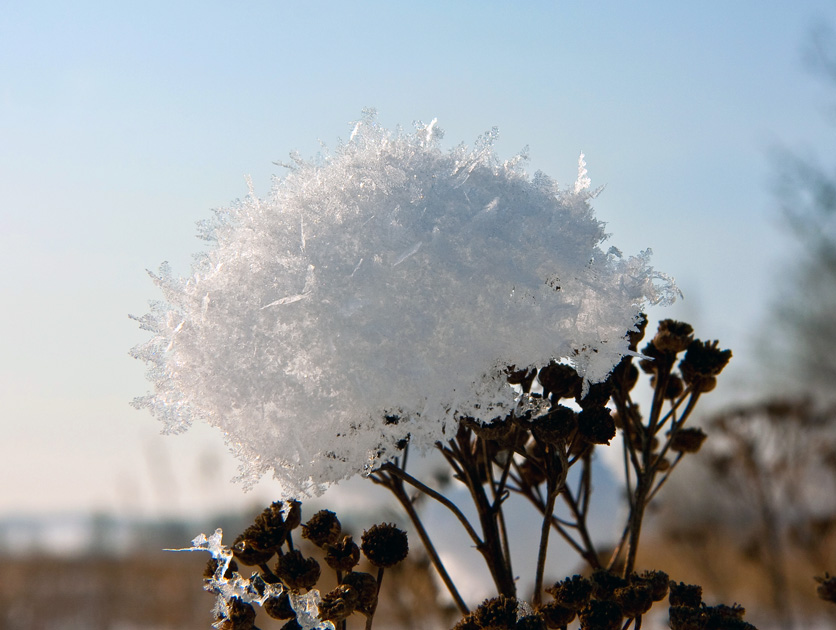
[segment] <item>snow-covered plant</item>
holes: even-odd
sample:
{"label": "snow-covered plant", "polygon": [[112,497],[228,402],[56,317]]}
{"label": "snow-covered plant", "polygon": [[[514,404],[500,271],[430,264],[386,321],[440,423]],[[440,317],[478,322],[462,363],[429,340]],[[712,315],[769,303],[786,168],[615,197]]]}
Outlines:
{"label": "snow-covered plant", "polygon": [[[311,163],[295,157],[288,176],[276,181],[267,200],[250,195],[202,226],[201,235],[212,243],[186,278],[175,278],[165,265],[154,278],[164,295],[139,322],[154,336],[132,353],[150,364],[154,391],[134,402],[162,418],[168,431],[184,430],[196,418],[221,428],[249,480],[271,471],[280,483],[281,500],[272,504],[227,549],[219,535],[195,539],[193,547],[211,552],[206,587],[217,595],[216,627],[222,630],[254,630],[257,605],[287,630],[346,629],[360,619],[372,630],[384,571],[408,558],[407,533],[387,522],[365,531],[359,547],[330,510],[321,510],[302,525],[300,498],[358,472],[389,491],[400,503],[432,566],[459,612],[457,630],[520,630],[554,628],[637,630],[654,604],[668,598],[671,629],[754,627],[742,620],[743,607],[705,606],[698,586],[670,583],[664,571],[638,571],[638,547],[647,507],[685,455],[699,450],[706,434],[686,424],[701,396],[712,391],[732,352],[694,338],[690,325],[666,319],[639,353],[647,322],[641,310],[649,303],[671,302],[677,292],[671,280],[649,267],[649,251],[630,258],[602,245],[608,236],[589,205],[594,196],[581,154],[577,182],[565,189],[544,175],[527,176],[520,157],[502,163],[492,151],[493,131],[474,146],[442,150],[436,121],[410,132],[385,130],[368,111],[334,153]],[[466,532],[497,594],[475,607],[463,597],[423,524],[416,499],[421,495],[441,504]],[[618,435],[623,452],[626,512],[622,534],[607,554],[589,531],[593,454]],[[582,558],[591,573],[546,585],[546,568],[552,531]],[[519,597],[519,574],[512,566],[511,540],[538,539],[531,601]],[[512,494],[530,502],[541,519],[539,537],[512,531],[505,516],[506,502]],[[434,449],[448,467],[449,481],[418,479],[407,467],[408,453]],[[652,401],[644,414],[631,396],[642,370],[651,376]],[[473,503],[470,515],[446,495],[447,483],[464,484]],[[334,573],[336,587],[320,593],[321,559]],[[377,575],[360,570],[361,552]],[[238,563],[255,568],[248,578],[238,570]],[[291,533],[300,526],[308,550]]]}
{"label": "snow-covered plant", "polygon": [[241,462],[245,480],[273,472],[285,497],[319,492],[324,486],[357,473],[368,473],[396,456],[405,443],[423,450],[454,434],[461,416],[489,422],[526,403],[507,381],[507,370],[543,366],[558,358],[570,361],[584,380],[584,388],[603,380],[629,350],[627,337],[645,304],[671,301],[677,291],[669,279],[648,266],[649,251],[624,258],[616,248],[602,249],[607,235],[590,208],[593,192],[581,156],[577,183],[565,189],[540,172],[530,178],[522,168],[523,156],[502,163],[491,148],[496,132],[487,133],[472,149],[462,145],[443,151],[436,121],[410,132],[384,130],[367,111],[346,142],[318,161],[295,160],[285,178],[276,181],[267,200],[251,194],[201,226],[201,236],[212,243],[185,278],[174,277],[165,263],[153,277],[163,295],[139,321],[153,336],[131,352],[149,364],[154,391],[134,402],[163,420],[167,431],[178,432],[200,419],[221,429]]}

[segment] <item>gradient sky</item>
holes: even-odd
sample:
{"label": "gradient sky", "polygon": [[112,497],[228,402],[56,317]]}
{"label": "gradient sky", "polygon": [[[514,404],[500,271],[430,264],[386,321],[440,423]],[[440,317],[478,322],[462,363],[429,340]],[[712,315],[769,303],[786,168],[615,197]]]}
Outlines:
{"label": "gradient sky", "polygon": [[228,481],[236,467],[217,434],[203,426],[177,437],[160,437],[157,421],[127,403],[147,390],[143,365],[127,356],[128,349],[146,337],[126,315],[142,315],[158,293],[144,271],[167,260],[182,274],[202,243],[194,238],[195,222],[246,193],[245,174],[263,196],[290,150],[309,156],[347,136],[363,107],[375,107],[386,126],[438,119],[448,146],[472,141],[495,125],[501,129],[497,152],[506,158],[529,146],[531,172],[540,169],[567,185],[573,182],[579,152],[585,152],[593,185],[607,186],[595,205],[616,246],[629,255],[651,246],[656,267],[676,277],[686,300],[651,317],[679,317],[694,323],[698,336],[717,338],[736,353],[725,396],[744,391],[765,308],[779,296],[792,248],[778,217],[770,186],[775,172],[769,153],[782,145],[826,161],[833,156],[828,89],[805,66],[803,53],[812,29],[836,17],[833,3],[807,1],[671,2],[443,1],[406,2],[264,1],[142,2],[4,0],[0,18],[0,420],[2,431],[0,515],[91,509],[140,515],[185,514],[263,502],[272,496],[269,482],[247,496]]}

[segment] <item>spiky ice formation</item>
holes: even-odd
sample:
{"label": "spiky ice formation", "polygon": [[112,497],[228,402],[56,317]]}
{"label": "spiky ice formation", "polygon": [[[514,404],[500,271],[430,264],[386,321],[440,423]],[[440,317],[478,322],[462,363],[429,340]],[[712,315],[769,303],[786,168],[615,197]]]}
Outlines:
{"label": "spiky ice formation", "polygon": [[672,300],[676,288],[648,265],[648,252],[625,259],[613,247],[606,254],[600,247],[607,235],[588,204],[593,196],[581,157],[577,184],[565,190],[540,172],[531,179],[520,166],[521,158],[501,163],[491,147],[495,132],[486,134],[472,150],[462,145],[448,152],[440,150],[437,125],[416,125],[415,133],[385,130],[369,111],[355,126],[349,141],[316,163],[297,159],[286,178],[276,181],[268,200],[253,196],[217,214],[201,231],[214,245],[195,264],[189,278],[174,278],[165,266],[154,277],[164,296],[140,322],[154,337],[131,352],[149,363],[154,391],[134,402],[164,420],[167,431],[181,431],[197,418],[221,429],[250,479],[272,470],[287,496],[317,492],[325,485],[370,469],[398,454],[397,444],[408,438],[412,446],[427,448],[450,433],[458,413],[488,420],[508,412],[518,401],[503,372],[507,366],[540,366],[555,358],[569,358],[587,382],[600,382],[629,349],[625,336],[645,304]]}

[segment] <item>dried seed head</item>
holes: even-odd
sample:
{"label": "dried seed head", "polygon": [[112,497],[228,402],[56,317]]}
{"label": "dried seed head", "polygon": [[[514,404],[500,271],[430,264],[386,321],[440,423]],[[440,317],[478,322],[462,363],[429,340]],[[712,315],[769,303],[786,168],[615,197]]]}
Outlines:
{"label": "dried seed head", "polygon": [[276,573],[289,588],[294,589],[310,589],[316,584],[320,576],[321,570],[317,561],[312,558],[305,558],[299,550],[294,550],[284,554],[279,557],[276,567]]}
{"label": "dried seed head", "polygon": [[234,541],[231,549],[235,558],[243,564],[251,566],[266,563],[275,555],[275,549],[269,549],[265,550],[258,547],[256,540],[247,537],[248,533],[252,534],[249,530],[238,536]]}
{"label": "dried seed head", "polygon": [[518,619],[513,627],[513,630],[546,630],[547,626],[545,621],[542,615],[538,613],[525,615]]}
{"label": "dried seed head", "polygon": [[339,539],[341,531],[341,524],[335,513],[329,510],[319,510],[307,523],[302,526],[302,537],[310,540],[319,547],[324,548],[326,545],[336,543]]}
{"label": "dried seed head", "polygon": [[481,630],[481,627],[476,620],[474,613],[471,612],[461,619],[453,628],[453,630]]}
{"label": "dried seed head", "polygon": [[623,368],[620,369],[620,379],[616,384],[620,390],[624,393],[631,391],[638,382],[639,370],[633,362],[631,357],[626,357],[622,361]]}
{"label": "dried seed head", "polygon": [[[284,518],[285,525],[290,532],[301,524],[301,503],[295,499],[288,502],[288,506]],[[276,502],[272,505],[275,506]]]}
{"label": "dried seed head", "polygon": [[699,608],[695,608],[684,606],[671,606],[669,609],[669,624],[672,630],[704,630],[704,620],[702,616],[702,612]]}
{"label": "dried seed head", "polygon": [[517,620],[517,601],[514,597],[499,596],[499,597],[487,599],[474,611],[475,618],[480,627],[485,628],[506,628],[513,629]]}
{"label": "dried seed head", "polygon": [[684,453],[695,453],[699,451],[707,436],[703,430],[697,427],[679,429],[672,437],[670,447],[674,451]]}
{"label": "dried seed head", "polygon": [[279,596],[271,597],[265,600],[262,606],[265,612],[272,618],[280,620],[294,619],[296,614],[291,605],[288,592],[284,591]]}
{"label": "dried seed head", "polygon": [[393,525],[385,523],[373,526],[363,534],[361,541],[361,548],[364,554],[374,566],[381,568],[391,567],[405,559],[408,553],[408,541],[406,533]]}
{"label": "dried seed head", "polygon": [[649,585],[651,589],[651,597],[654,602],[660,601],[667,597],[669,589],[669,577],[665,572],[656,570],[646,571],[639,575],[630,577],[632,582],[634,580],[643,582]]}
{"label": "dried seed head", "polygon": [[226,616],[220,616],[217,621],[216,627],[220,630],[253,630],[254,624],[256,613],[253,607],[249,604],[244,602],[238,597],[234,597],[228,603],[228,611]]}
{"label": "dried seed head", "polygon": [[556,405],[550,410],[548,414],[536,419],[532,425],[532,432],[539,441],[552,445],[559,445],[564,443],[576,429],[578,425],[578,421],[576,413],[571,409],[562,405]]}
{"label": "dried seed head", "polygon": [[593,572],[590,578],[592,586],[592,598],[599,600],[613,600],[616,588],[627,586],[627,581],[619,576],[602,569],[600,569]]}
{"label": "dried seed head", "polygon": [[681,396],[684,391],[684,383],[680,377],[673,374],[668,377],[664,394],[665,398],[674,400]]}
{"label": "dried seed head", "polygon": [[617,588],[614,590],[614,598],[616,602],[621,608],[623,615],[629,618],[634,618],[644,614],[650,609],[653,603],[651,586],[641,582],[634,582],[626,586]]}
{"label": "dried seed head", "polygon": [[368,573],[362,572],[350,572],[343,577],[341,584],[352,587],[357,595],[356,609],[367,614],[373,612],[376,606],[378,592],[376,579]]}
{"label": "dried seed head", "polygon": [[538,379],[544,389],[543,393],[544,397],[553,396],[555,401],[562,398],[574,398],[580,394],[582,383],[582,379],[574,368],[568,365],[551,362],[549,365],[541,369],[538,375]]}
{"label": "dried seed head", "polygon": [[658,349],[655,346],[651,341],[642,349],[641,353],[649,358],[643,359],[639,362],[639,366],[645,373],[653,375],[657,374],[661,365],[668,366],[670,365],[669,361],[666,361],[666,355]]}
{"label": "dried seed head", "polygon": [[323,596],[318,606],[320,619],[335,622],[342,621],[352,614],[358,601],[358,596],[356,590],[352,587],[346,584],[342,584]]}
{"label": "dried seed head", "polygon": [[652,341],[653,345],[662,352],[676,354],[687,349],[693,340],[693,329],[689,324],[669,319],[660,321],[657,332]]}
{"label": "dried seed head", "polygon": [[462,422],[478,436],[484,440],[501,442],[507,439],[510,434],[514,429],[513,423],[510,417],[506,416],[505,418],[499,418],[492,421],[483,423],[470,417],[462,418]]}
{"label": "dried seed head", "polygon": [[540,607],[538,611],[542,616],[547,627],[553,629],[563,628],[573,621],[576,615],[576,610],[562,606],[556,602],[550,602]]}
{"label": "dried seed head", "polygon": [[619,605],[611,601],[604,601],[592,600],[584,610],[580,611],[579,616],[582,630],[620,630],[623,617]]}
{"label": "dried seed head", "polygon": [[579,575],[575,575],[571,577],[556,583],[551,587],[545,590],[554,597],[555,603],[561,606],[574,611],[578,611],[585,607],[589,601],[592,593],[592,583],[587,579]]}
{"label": "dried seed head", "polygon": [[690,385],[696,391],[710,391],[716,383],[716,376],[720,374],[732,357],[732,352],[728,350],[719,350],[718,341],[706,342],[694,340],[689,346],[685,356],[679,364],[679,368],[686,383]]}
{"label": "dried seed head", "polygon": [[254,524],[248,527],[234,542],[232,549],[237,560],[247,565],[256,565],[268,562],[279,549],[286,539],[289,532],[298,525],[301,517],[301,504],[297,501],[290,501],[286,507],[282,502],[274,502],[260,514],[256,518]]}
{"label": "dried seed head", "polygon": [[594,408],[605,407],[609,401],[615,386],[609,376],[605,381],[591,385],[586,396],[582,397],[578,394],[575,399],[579,406],[584,410]]}
{"label": "dried seed head", "polygon": [[609,409],[605,407],[594,407],[592,408],[584,408],[578,415],[578,432],[588,443],[595,444],[609,444],[610,440],[615,437],[616,431],[615,423]]}
{"label": "dried seed head", "polygon": [[698,585],[687,585],[681,582],[677,583],[671,580],[670,585],[669,596],[669,602],[670,606],[681,606],[691,608],[699,608],[702,602],[702,587]]}
{"label": "dried seed head", "polygon": [[339,541],[333,544],[327,544],[324,548],[326,552],[325,560],[329,567],[335,570],[344,572],[351,571],[358,564],[360,557],[360,550],[357,544],[353,540],[352,536],[346,535]]}
{"label": "dried seed head", "polygon": [[817,596],[823,600],[836,603],[836,577],[832,577],[827,573],[825,573],[824,577],[817,577],[815,578],[819,585],[817,588]]}

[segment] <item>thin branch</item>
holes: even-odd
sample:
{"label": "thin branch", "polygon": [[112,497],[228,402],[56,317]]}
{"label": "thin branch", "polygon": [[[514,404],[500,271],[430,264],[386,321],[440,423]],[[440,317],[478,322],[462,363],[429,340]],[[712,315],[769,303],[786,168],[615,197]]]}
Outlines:
{"label": "thin branch", "polygon": [[555,483],[550,479],[548,485],[549,487],[547,503],[543,512],[543,518],[541,529],[533,600],[533,606],[538,607],[541,601],[541,596],[549,536],[551,529],[551,516],[554,511],[555,502],[560,486],[555,487]]}
{"label": "thin branch", "polygon": [[477,547],[481,546],[483,542],[475,530],[465,516],[453,502],[443,495],[427,486],[404,471],[390,463],[386,463],[378,470],[386,472],[409,484],[437,501],[449,509],[459,520]]}
{"label": "thin branch", "polygon": [[[453,599],[460,612],[464,615],[468,614],[469,610],[439,556],[423,524],[414,507],[413,503],[405,493],[401,480],[390,479],[390,483],[386,484],[403,506],[415,528],[429,556],[430,560]],[[373,478],[375,482],[380,482]]]}

